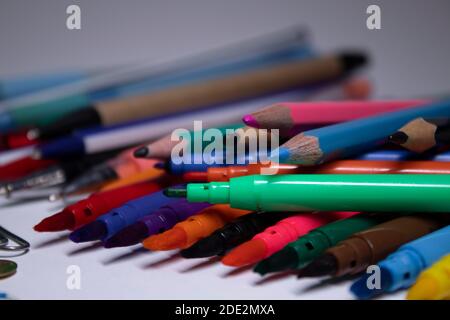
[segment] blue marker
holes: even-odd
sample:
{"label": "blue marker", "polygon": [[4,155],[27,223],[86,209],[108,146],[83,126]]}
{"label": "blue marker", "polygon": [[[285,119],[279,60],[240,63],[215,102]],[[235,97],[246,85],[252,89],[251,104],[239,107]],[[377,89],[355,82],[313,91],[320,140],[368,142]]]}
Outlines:
{"label": "blue marker", "polygon": [[354,295],[360,299],[367,299],[386,292],[392,292],[410,287],[413,284],[420,273],[442,257],[450,252],[450,226],[441,229],[401,246],[398,250],[379,263],[381,282],[380,289],[368,289],[367,282],[372,275],[367,275],[362,277],[353,284],[350,289]]}
{"label": "blue marker", "polygon": [[163,206],[177,201],[178,199],[165,196],[162,190],[151,194],[128,202],[122,206],[112,210],[108,213],[101,216],[94,221],[82,227],[71,233],[70,238],[72,241],[77,243],[91,241],[100,240],[104,241],[126,227],[136,222],[141,218],[154,212],[158,209]]}
{"label": "blue marker", "polygon": [[[157,168],[163,169],[170,173],[174,175],[182,175],[188,172],[205,172],[208,168],[213,167],[222,167],[230,165],[246,165],[250,163],[258,163],[257,159],[261,157],[259,154],[251,154],[253,155],[246,154],[245,157],[238,158],[235,156],[233,161],[230,162],[225,159],[223,155],[215,157],[211,155],[207,162],[205,156],[202,160],[202,155],[199,156],[197,163],[194,163],[194,158],[197,156],[192,155],[190,163],[176,163],[171,159],[164,162],[158,163],[154,166]],[[269,153],[268,155],[266,151],[264,160],[268,161]]]}
{"label": "blue marker", "polygon": [[22,77],[0,80],[0,100],[15,98],[27,94],[50,88],[75,82],[86,79],[90,76],[89,73],[73,71],[74,72],[67,72],[37,75],[26,77]]}

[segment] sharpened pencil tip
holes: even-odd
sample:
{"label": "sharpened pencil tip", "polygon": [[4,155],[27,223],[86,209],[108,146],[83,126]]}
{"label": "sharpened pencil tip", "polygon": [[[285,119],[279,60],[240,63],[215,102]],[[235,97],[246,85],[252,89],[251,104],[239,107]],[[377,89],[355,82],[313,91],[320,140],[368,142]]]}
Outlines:
{"label": "sharpened pencil tip", "polygon": [[148,147],[144,146],[141,147],[135,150],[133,154],[135,158],[144,158],[149,154],[149,150]]}
{"label": "sharpened pencil tip", "polygon": [[408,140],[408,135],[402,131],[398,131],[393,134],[389,136],[389,142],[390,142],[401,145],[406,143]]}
{"label": "sharpened pencil tip", "polygon": [[254,128],[260,128],[260,126],[258,122],[256,120],[252,115],[248,114],[249,115],[245,115],[242,119],[243,122],[247,125]]}
{"label": "sharpened pencil tip", "polygon": [[164,195],[168,197],[182,198],[187,196],[187,189],[183,188],[166,188],[163,192]]}

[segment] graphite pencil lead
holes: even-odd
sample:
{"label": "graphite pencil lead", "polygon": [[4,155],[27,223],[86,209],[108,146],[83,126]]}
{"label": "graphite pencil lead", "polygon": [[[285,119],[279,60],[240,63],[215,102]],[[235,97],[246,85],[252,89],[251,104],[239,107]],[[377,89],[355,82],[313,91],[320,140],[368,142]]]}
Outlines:
{"label": "graphite pencil lead", "polygon": [[390,142],[397,144],[401,144],[399,145],[406,143],[408,140],[408,135],[405,133],[401,131],[398,131],[393,134],[389,136],[389,142]]}

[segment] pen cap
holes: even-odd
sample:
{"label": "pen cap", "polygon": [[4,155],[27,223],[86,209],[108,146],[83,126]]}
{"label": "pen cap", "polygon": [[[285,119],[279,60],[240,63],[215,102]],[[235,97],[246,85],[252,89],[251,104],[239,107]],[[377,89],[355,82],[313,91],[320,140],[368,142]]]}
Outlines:
{"label": "pen cap", "polygon": [[297,269],[305,266],[314,259],[316,258],[324,251],[332,245],[329,240],[329,239],[324,233],[319,230],[312,230],[311,232],[292,243],[288,244],[288,248],[294,249],[300,259],[299,258],[299,263],[296,267]]}
{"label": "pen cap", "polygon": [[386,277],[390,280],[382,283],[387,283],[387,287],[383,289],[388,292],[392,292],[400,289],[409,287],[413,284],[420,273],[426,266],[420,256],[415,251],[407,250],[400,250],[387,257],[387,258],[379,263],[379,265],[381,272],[381,277]]}
{"label": "pen cap", "polygon": [[227,205],[213,205],[201,211],[196,215],[191,217],[177,225],[173,228],[182,227],[186,231],[187,237],[186,247],[188,247],[198,240],[207,236],[219,228],[223,227],[228,222],[233,220],[243,215],[250,213],[249,211],[231,208]]}
{"label": "pen cap", "polygon": [[337,267],[338,265],[336,276],[344,274],[355,274],[365,270],[368,266],[381,260],[401,246],[401,245],[434,231],[443,225],[439,218],[428,215],[406,216],[388,221],[363,231],[353,234],[351,237],[326,251],[336,257]]}
{"label": "pen cap", "polygon": [[177,222],[182,221],[186,219],[211,205],[207,203],[189,203],[184,199],[182,199],[177,201],[161,207],[153,214],[148,215],[140,219],[139,221],[145,224],[148,230],[148,234],[150,235],[164,232],[174,226]]}
{"label": "pen cap", "polygon": [[137,198],[160,189],[160,187],[154,183],[141,183],[103,192],[98,192],[93,194],[86,199],[80,201],[67,207],[66,210],[69,210],[75,216],[75,224],[73,230],[83,225],[93,221],[101,215],[106,213],[111,210],[134,198]]}
{"label": "pen cap", "polygon": [[178,199],[166,197],[161,190],[130,201],[119,207],[112,210],[106,214],[97,219],[104,222],[107,227],[107,232],[105,239],[110,237],[122,229],[134,223],[144,216],[152,214],[155,211],[162,206],[176,201]]}

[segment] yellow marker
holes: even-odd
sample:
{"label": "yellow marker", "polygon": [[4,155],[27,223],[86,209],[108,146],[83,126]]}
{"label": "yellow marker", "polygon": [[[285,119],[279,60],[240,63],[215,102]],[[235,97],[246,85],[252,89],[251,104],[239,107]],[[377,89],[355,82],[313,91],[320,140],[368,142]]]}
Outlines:
{"label": "yellow marker", "polygon": [[412,300],[439,300],[450,299],[450,254],[449,254],[434,264],[429,268],[420,274],[414,286],[412,286],[407,295],[407,299]]}

